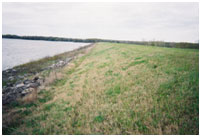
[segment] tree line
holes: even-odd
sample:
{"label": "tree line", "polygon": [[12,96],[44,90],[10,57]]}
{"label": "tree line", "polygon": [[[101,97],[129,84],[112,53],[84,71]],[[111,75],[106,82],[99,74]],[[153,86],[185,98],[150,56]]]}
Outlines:
{"label": "tree line", "polygon": [[37,40],[54,41],[72,42],[78,42],[91,43],[104,42],[121,43],[134,44],[150,46],[168,47],[171,48],[184,48],[199,49],[199,43],[180,42],[173,42],[155,41],[133,41],[117,40],[101,39],[93,38],[87,39],[69,38],[60,37],[42,36],[20,36],[16,35],[6,34],[7,35],[2,35],[2,38],[17,39],[33,40]]}

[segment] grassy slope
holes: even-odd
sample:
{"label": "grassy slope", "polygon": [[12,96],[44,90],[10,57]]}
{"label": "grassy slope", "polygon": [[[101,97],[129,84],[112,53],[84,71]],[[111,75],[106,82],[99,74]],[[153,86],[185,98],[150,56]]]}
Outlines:
{"label": "grassy slope", "polygon": [[88,54],[75,60],[71,65],[61,70],[63,77],[55,81],[48,89],[40,91],[38,100],[34,103],[26,105],[16,105],[14,108],[18,116],[24,118],[15,120],[9,128],[3,130],[3,134],[198,134],[199,128],[199,75],[198,58],[199,54],[198,50],[151,47],[123,44],[99,43]]}

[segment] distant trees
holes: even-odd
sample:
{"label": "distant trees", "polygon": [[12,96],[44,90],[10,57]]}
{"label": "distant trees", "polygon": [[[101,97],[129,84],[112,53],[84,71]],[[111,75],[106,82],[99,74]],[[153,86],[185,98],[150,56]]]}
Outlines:
{"label": "distant trees", "polygon": [[176,48],[184,48],[199,49],[199,43],[195,43],[179,42],[173,42],[155,41],[156,40],[150,41],[131,41],[115,40],[99,39],[95,38],[85,39],[67,38],[59,37],[54,37],[36,36],[21,36],[8,34],[6,35],[2,35],[2,38],[19,39],[34,40],[38,40],[55,41],[73,42],[83,42],[88,43],[105,42],[119,43],[136,44],[140,45],[155,46],[163,47]]}

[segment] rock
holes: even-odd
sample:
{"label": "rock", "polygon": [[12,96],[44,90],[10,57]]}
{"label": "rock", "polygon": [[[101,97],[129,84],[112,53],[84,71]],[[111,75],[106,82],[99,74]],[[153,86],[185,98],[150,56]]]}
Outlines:
{"label": "rock", "polygon": [[68,58],[64,61],[67,63],[71,61],[72,59],[73,58]]}
{"label": "rock", "polygon": [[13,83],[9,83],[8,81],[7,86],[9,87],[13,87]]}
{"label": "rock", "polygon": [[27,94],[35,90],[33,89],[35,88],[28,88],[30,89],[25,89],[24,92],[23,90],[21,94]]}
{"label": "rock", "polygon": [[23,79],[25,77],[20,75],[18,77],[19,79]]}
{"label": "rock", "polygon": [[37,83],[30,83],[26,86],[28,87],[35,88],[39,86],[41,84]]}
{"label": "rock", "polygon": [[16,84],[16,88],[21,88],[25,85],[22,83],[17,85]]}
{"label": "rock", "polygon": [[[43,83],[43,79],[41,79],[37,73],[33,79],[29,79],[23,80],[26,78],[28,78],[28,76],[32,76],[33,74],[34,73],[21,75],[16,75],[17,73],[18,72],[14,69],[7,69],[9,70],[2,71],[2,78],[5,82],[6,80],[6,84],[2,89],[2,104],[8,104],[14,101],[19,97],[25,96],[27,94],[33,91],[34,91],[34,89],[41,85]],[[61,61],[60,63],[62,63]]]}
{"label": "rock", "polygon": [[13,75],[12,77],[11,75],[8,79],[9,81],[13,81],[14,79]]}
{"label": "rock", "polygon": [[25,90],[20,93],[22,94],[27,94],[27,90]]}
{"label": "rock", "polygon": [[12,71],[12,69],[8,69],[4,72],[9,73],[13,72]]}
{"label": "rock", "polygon": [[14,90],[13,89],[13,93],[20,93],[25,89],[24,86],[23,87],[17,88]]}
{"label": "rock", "polygon": [[5,88],[2,92],[4,93],[8,93],[12,92],[14,88],[10,87]]}
{"label": "rock", "polygon": [[17,72],[17,70],[13,69],[12,70],[12,74],[16,74]]}
{"label": "rock", "polygon": [[61,67],[69,63],[72,59],[73,58],[66,58],[65,60],[61,60],[59,61],[55,64],[53,64],[47,68],[53,69],[59,67]]}
{"label": "rock", "polygon": [[59,60],[59,64],[63,64],[65,62],[61,60],[60,62]]}
{"label": "rock", "polygon": [[16,95],[9,95],[7,96],[3,96],[2,99],[2,103],[3,105],[8,104],[15,100],[17,97]]}
{"label": "rock", "polygon": [[28,84],[32,82],[31,80],[25,79],[27,80],[23,81],[24,84]]}

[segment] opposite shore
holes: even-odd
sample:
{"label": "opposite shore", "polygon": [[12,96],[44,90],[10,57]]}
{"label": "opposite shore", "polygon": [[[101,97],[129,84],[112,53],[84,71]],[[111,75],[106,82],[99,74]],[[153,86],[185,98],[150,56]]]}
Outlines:
{"label": "opposite shore", "polygon": [[90,38],[86,39],[72,38],[56,37],[48,36],[22,36],[10,34],[4,34],[3,36],[2,34],[2,38],[16,39],[33,40],[37,40],[54,41],[72,42],[81,42],[92,43],[103,42],[118,43],[133,44],[149,46],[167,47],[170,48],[186,48],[195,49],[199,49],[199,43],[180,42],[169,42],[156,40],[146,41],[138,41],[120,40],[103,39],[97,38]]}

